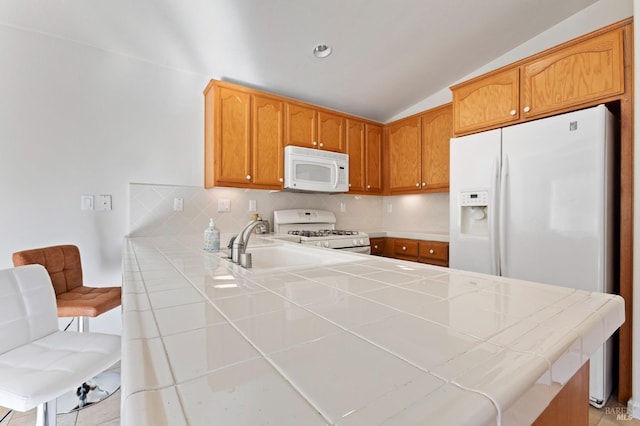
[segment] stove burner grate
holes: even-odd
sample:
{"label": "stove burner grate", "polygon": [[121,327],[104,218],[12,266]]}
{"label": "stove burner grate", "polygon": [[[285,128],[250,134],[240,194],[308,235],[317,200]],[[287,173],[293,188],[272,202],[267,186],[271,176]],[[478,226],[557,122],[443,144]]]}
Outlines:
{"label": "stove burner grate", "polygon": [[292,230],[288,231],[288,234],[301,236],[302,237],[325,237],[334,235],[343,236],[354,235],[358,235],[358,231],[326,229],[316,231],[304,230]]}

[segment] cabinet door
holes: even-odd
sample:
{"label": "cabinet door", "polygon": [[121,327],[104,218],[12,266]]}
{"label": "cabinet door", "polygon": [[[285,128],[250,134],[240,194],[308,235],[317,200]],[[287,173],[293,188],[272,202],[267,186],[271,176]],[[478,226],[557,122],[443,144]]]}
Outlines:
{"label": "cabinet door", "polygon": [[382,165],[382,127],[370,124],[366,124],[365,127],[366,165],[365,178],[366,191],[369,193],[381,193],[383,188]]}
{"label": "cabinet door", "polygon": [[285,130],[285,145],[292,145],[311,148],[314,148],[317,140],[316,130],[317,124],[317,115],[315,109],[296,104],[288,103],[286,105]]}
{"label": "cabinet door", "polygon": [[349,192],[361,193],[365,191],[365,124],[357,120],[347,119],[347,152],[349,156]]}
{"label": "cabinet door", "polygon": [[387,129],[387,143],[389,167],[389,189],[391,193],[416,192],[421,190],[421,118],[418,116],[396,122],[389,125]]}
{"label": "cabinet door", "polygon": [[585,103],[598,101],[607,97],[624,93],[623,29],[619,29],[565,48],[522,67],[522,113],[524,117],[531,117]]}
{"label": "cabinet door", "polygon": [[216,89],[215,104],[215,144],[214,171],[216,184],[238,184],[245,187],[250,181],[251,148],[250,131],[251,127],[250,114],[250,94],[222,87]]}
{"label": "cabinet door", "polygon": [[452,87],[453,102],[454,132],[458,134],[466,133],[519,120],[519,69],[516,67]]}
{"label": "cabinet door", "polygon": [[325,150],[333,151],[342,153],[346,152],[345,133],[345,119],[343,116],[322,111],[318,111],[317,115],[318,119],[317,143],[316,147]]}
{"label": "cabinet door", "polygon": [[383,256],[384,254],[385,246],[385,242],[386,238],[382,237],[383,238],[370,238],[370,245],[371,253],[372,255],[376,255]]}
{"label": "cabinet door", "polygon": [[257,95],[253,95],[252,100],[252,180],[253,186],[269,189],[281,189],[283,185],[283,157],[284,103],[273,98]]}
{"label": "cabinet door", "polygon": [[449,183],[449,152],[450,140],[453,135],[452,122],[452,106],[450,104],[443,107],[432,110],[422,116],[422,147],[423,151],[422,164],[422,188],[431,192],[444,192],[448,191]]}

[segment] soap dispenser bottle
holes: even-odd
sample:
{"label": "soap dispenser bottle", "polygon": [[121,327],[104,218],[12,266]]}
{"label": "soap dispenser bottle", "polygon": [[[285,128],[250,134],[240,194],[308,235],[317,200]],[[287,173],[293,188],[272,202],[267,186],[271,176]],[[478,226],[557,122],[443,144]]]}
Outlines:
{"label": "soap dispenser bottle", "polygon": [[204,232],[204,250],[209,251],[218,251],[220,248],[220,234],[219,230],[215,228],[215,222],[213,218],[210,217],[209,226]]}

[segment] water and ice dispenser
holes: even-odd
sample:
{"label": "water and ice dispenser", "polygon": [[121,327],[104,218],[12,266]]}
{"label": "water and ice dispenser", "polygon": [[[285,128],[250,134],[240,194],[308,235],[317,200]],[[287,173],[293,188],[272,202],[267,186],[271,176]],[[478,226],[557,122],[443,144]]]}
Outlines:
{"label": "water and ice dispenser", "polygon": [[476,191],[463,191],[459,193],[460,222],[460,234],[485,236],[489,235],[488,204],[489,197],[488,190],[478,190]]}

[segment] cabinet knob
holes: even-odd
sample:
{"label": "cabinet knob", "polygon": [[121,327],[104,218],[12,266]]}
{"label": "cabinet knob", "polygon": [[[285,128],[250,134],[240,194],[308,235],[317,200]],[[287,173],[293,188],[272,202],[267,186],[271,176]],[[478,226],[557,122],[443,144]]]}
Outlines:
{"label": "cabinet knob", "polygon": [[367,185],[367,189],[370,189],[371,187],[371,185]]}
{"label": "cabinet knob", "polygon": [[430,254],[434,254],[434,250],[432,249],[430,249],[429,252]]}
{"label": "cabinet knob", "polygon": [[510,115],[513,116],[517,115],[516,114],[516,110],[514,109],[510,111]]}
{"label": "cabinet knob", "polygon": [[350,182],[348,186],[350,189],[352,186],[352,185]]}
{"label": "cabinet knob", "polygon": [[246,178],[247,180],[251,180],[251,175],[247,175]]}
{"label": "cabinet knob", "polygon": [[406,246],[402,246],[402,250],[405,251],[407,250],[407,247]]}
{"label": "cabinet knob", "polygon": [[423,187],[426,186],[426,182],[422,182],[422,185]]}
{"label": "cabinet knob", "polygon": [[283,177],[279,178],[279,182],[283,182],[283,178],[281,178]]}
{"label": "cabinet knob", "polygon": [[324,146],[323,143],[320,143],[319,146],[322,147]]}
{"label": "cabinet knob", "polygon": [[313,141],[312,144],[313,146],[317,146],[318,143],[315,141]]}
{"label": "cabinet knob", "polygon": [[416,187],[420,187],[420,183],[416,183],[415,185]]}
{"label": "cabinet knob", "polygon": [[378,245],[376,243],[374,246],[375,249],[378,249]]}
{"label": "cabinet knob", "polygon": [[529,106],[525,106],[527,107],[524,107],[523,111],[526,113],[530,111],[530,107]]}

